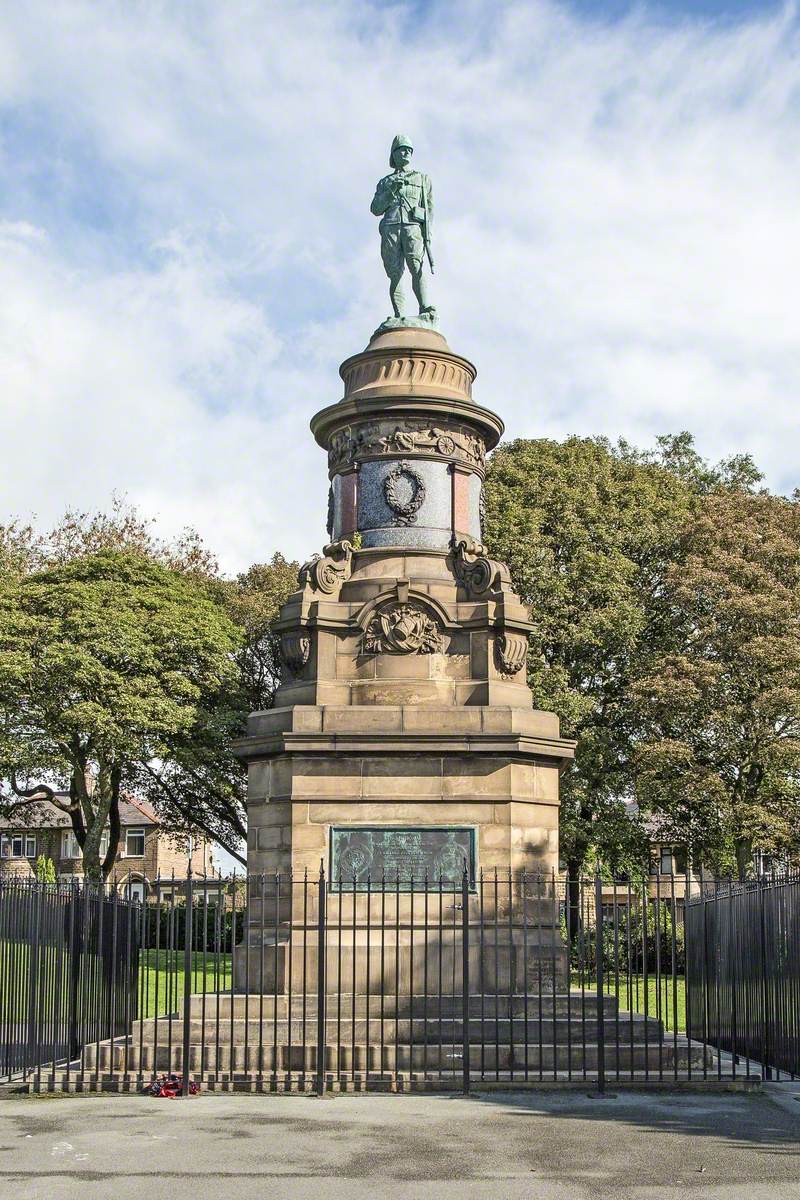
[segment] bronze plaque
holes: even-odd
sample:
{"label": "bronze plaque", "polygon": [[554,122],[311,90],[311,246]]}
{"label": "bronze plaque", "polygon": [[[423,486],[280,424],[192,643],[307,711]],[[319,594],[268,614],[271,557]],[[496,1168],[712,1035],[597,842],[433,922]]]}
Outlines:
{"label": "bronze plaque", "polygon": [[474,887],[475,869],[475,831],[471,827],[335,827],[331,829],[330,850],[330,881],[333,888],[345,891],[359,890],[392,891],[398,888],[402,891],[417,890],[439,891],[440,886],[447,890],[461,888],[465,866],[468,872],[470,887]]}

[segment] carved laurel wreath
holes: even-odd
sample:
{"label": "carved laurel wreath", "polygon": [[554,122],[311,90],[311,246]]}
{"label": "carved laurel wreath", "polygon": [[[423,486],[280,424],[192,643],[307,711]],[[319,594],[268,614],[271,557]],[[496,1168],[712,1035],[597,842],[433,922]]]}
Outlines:
{"label": "carved laurel wreath", "polygon": [[[423,478],[406,460],[395,464],[385,477],[383,486],[386,503],[396,515],[395,523],[401,525],[415,524],[417,512],[425,501],[426,490]],[[403,476],[410,480],[412,485],[412,496],[406,501],[401,499],[398,489],[398,483]]]}

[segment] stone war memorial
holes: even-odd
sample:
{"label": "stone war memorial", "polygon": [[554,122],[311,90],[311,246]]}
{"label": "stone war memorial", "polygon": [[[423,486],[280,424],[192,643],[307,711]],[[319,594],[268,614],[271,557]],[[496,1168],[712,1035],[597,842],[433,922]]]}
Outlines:
{"label": "stone war memorial", "polygon": [[[486,457],[503,435],[502,419],[472,395],[477,370],[441,333],[432,296],[434,195],[430,177],[415,168],[410,138],[400,133],[390,147],[390,172],[377,183],[370,210],[377,219],[392,313],[341,365],[342,390],[311,419],[312,434],[328,462],[328,544],[305,565],[277,623],[284,671],[272,709],[252,713],[235,750],[248,770],[248,872],[245,887],[232,886],[225,906],[193,908],[191,889],[182,912],[156,898],[150,910],[103,919],[125,921],[116,943],[167,963],[148,999],[145,973],[120,968],[113,978],[132,981],[141,994],[113,1003],[118,1032],[83,1048],[79,1077],[116,1083],[162,1070],[183,1070],[207,1089],[312,1090],[435,1087],[469,1090],[471,1077],[492,1084],[596,1078],[602,1091],[606,1068],[618,1078],[688,1077],[713,1063],[707,1036],[695,1040],[679,1031],[675,925],[671,945],[672,991],[667,993],[661,949],[647,959],[647,921],[666,929],[675,905],[628,892],[623,926],[615,907],[613,956],[604,980],[601,880],[577,883],[580,936],[566,936],[566,884],[558,872],[560,776],[576,750],[552,712],[535,709],[525,673],[531,616],[515,593],[507,566],[491,558],[484,543]],[[708,1022],[708,1003],[695,987],[694,1018]],[[648,1010],[650,970],[656,971],[655,1011]],[[177,994],[178,960],[183,964],[183,999]],[[406,308],[409,280],[417,311]]]}
{"label": "stone war memorial", "polygon": [[[530,616],[514,592],[506,566],[489,558],[483,542],[485,457],[504,433],[502,420],[472,396],[476,370],[440,333],[430,296],[433,190],[428,176],[411,168],[412,143],[402,134],[391,145],[391,173],[378,183],[371,209],[380,219],[381,250],[393,312],[360,350],[342,363],[343,396],[311,419],[312,434],[328,458],[328,546],[302,568],[298,589],[281,610],[279,624],[285,673],[272,710],[254,713],[238,751],[248,765],[248,868],[251,875],[314,876],[324,862],[329,886],[342,897],[342,953],[353,954],[352,917],[364,892],[416,890],[427,895],[428,918],[444,887],[448,914],[465,869],[473,890],[477,876],[554,872],[558,854],[559,773],[574,751],[554,714],[534,709],[525,674]],[[252,990],[277,967],[280,987],[289,987],[288,962],[274,948],[274,903],[265,915],[251,888],[245,943],[238,951],[237,980]],[[500,973],[530,969],[543,942],[550,960],[558,932],[549,921],[530,930],[527,965],[505,929],[498,936]],[[411,932],[400,949],[398,988],[411,990]],[[402,279],[409,274],[420,314],[407,315]],[[302,964],[295,961],[293,986],[301,989]]]}

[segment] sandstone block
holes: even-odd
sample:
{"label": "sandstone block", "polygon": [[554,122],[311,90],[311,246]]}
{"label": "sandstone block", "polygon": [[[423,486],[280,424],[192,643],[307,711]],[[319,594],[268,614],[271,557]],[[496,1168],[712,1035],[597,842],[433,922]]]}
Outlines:
{"label": "sandstone block", "polygon": [[271,761],[257,761],[249,763],[248,772],[248,802],[252,803],[268,796],[270,792]]}
{"label": "sandstone block", "polygon": [[443,773],[443,796],[495,796],[510,794],[510,764],[497,757],[485,758],[477,756],[461,760],[447,756],[444,762]]}
{"label": "sandstone block", "polygon": [[355,757],[343,756],[333,756],[329,758],[309,757],[295,759],[292,794],[295,801],[312,799],[319,797],[358,797],[361,792],[361,760]]}
{"label": "sandstone block", "polygon": [[510,831],[508,826],[488,825],[481,828],[479,836],[479,840],[480,846],[484,849],[496,849],[501,847],[505,848],[510,845]]}
{"label": "sandstone block", "polygon": [[464,681],[470,679],[470,656],[466,653],[454,653],[449,649],[447,655],[437,656],[432,664],[431,673],[433,678],[443,678]]}
{"label": "sandstone block", "polygon": [[326,829],[322,825],[309,824],[305,825],[294,825],[291,830],[291,844],[293,849],[310,850],[324,850],[326,842]]}
{"label": "sandstone block", "polygon": [[354,707],[334,707],[325,709],[323,729],[327,732],[399,732],[401,728],[401,711],[399,706],[387,707]]}
{"label": "sandstone block", "polygon": [[258,831],[258,849],[263,850],[276,849],[281,845],[282,839],[282,831],[280,826],[262,826]]}
{"label": "sandstone block", "polygon": [[297,705],[293,711],[293,720],[292,727],[295,732],[319,732],[322,728],[322,709],[317,706],[311,706]]}
{"label": "sandstone block", "polygon": [[408,755],[410,756],[367,757],[363,760],[362,793],[363,797],[391,796],[440,798],[442,793],[442,771],[441,760],[438,756]]}
{"label": "sandstone block", "polygon": [[536,764],[534,768],[534,783],[533,794],[535,799],[557,804],[559,798],[559,770],[557,766],[547,766]]}
{"label": "sandstone block", "polygon": [[382,654],[375,657],[375,677],[379,680],[408,679],[418,679],[427,680],[431,675],[433,662],[444,656],[431,654],[410,654],[402,655]]}
{"label": "sandstone block", "polygon": [[432,705],[453,703],[453,684],[448,681],[426,681],[421,679],[404,681],[395,680],[367,681],[352,684],[352,695],[353,705],[370,706],[398,707],[404,705]]}

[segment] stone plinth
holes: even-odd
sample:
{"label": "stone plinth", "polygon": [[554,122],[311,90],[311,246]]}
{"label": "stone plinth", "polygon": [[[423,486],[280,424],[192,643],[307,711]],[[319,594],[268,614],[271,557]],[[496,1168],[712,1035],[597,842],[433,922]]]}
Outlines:
{"label": "stone plinth", "polygon": [[[351,826],[456,827],[473,829],[477,871],[514,875],[554,872],[558,856],[559,773],[575,747],[561,736],[556,716],[533,709],[525,672],[530,616],[512,589],[507,567],[489,557],[483,545],[483,486],[486,452],[496,445],[504,429],[500,418],[471,399],[475,368],[432,330],[408,329],[375,336],[366,350],[343,363],[344,398],[314,416],[311,430],[329,456],[329,545],[300,572],[299,587],[283,607],[279,622],[285,671],[273,710],[253,714],[237,751],[248,764],[248,869],[251,874],[313,875],[330,862],[330,829]],[[259,948],[266,924],[256,898],[249,898],[246,971],[238,954],[239,983],[263,976]],[[551,927],[542,936],[550,954],[559,934]],[[268,955],[274,976],[280,956],[275,952],[276,929]]]}

